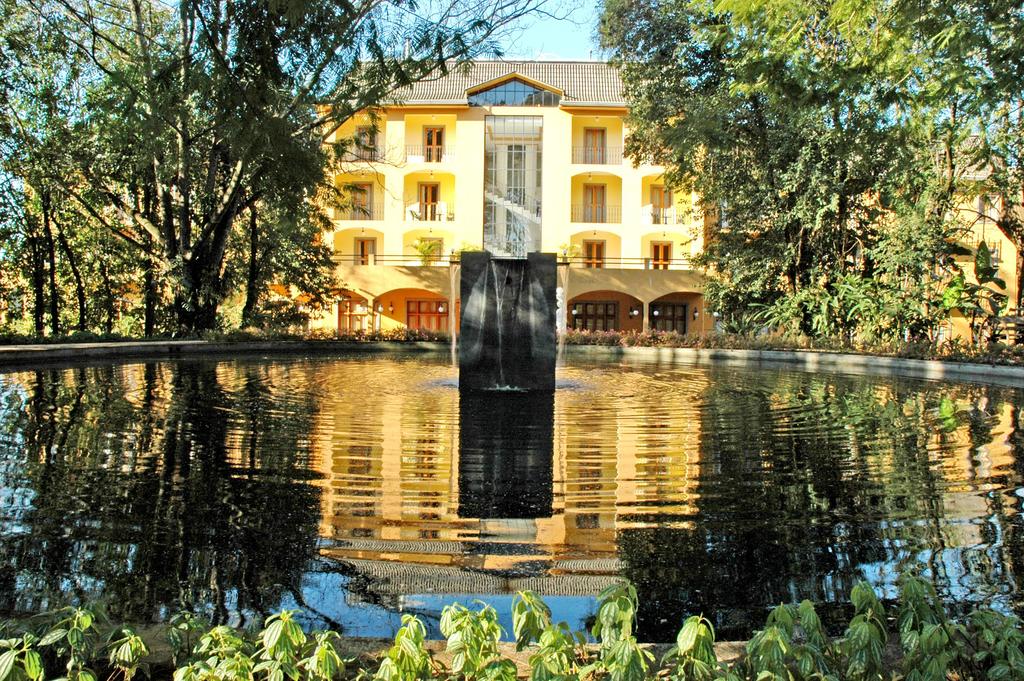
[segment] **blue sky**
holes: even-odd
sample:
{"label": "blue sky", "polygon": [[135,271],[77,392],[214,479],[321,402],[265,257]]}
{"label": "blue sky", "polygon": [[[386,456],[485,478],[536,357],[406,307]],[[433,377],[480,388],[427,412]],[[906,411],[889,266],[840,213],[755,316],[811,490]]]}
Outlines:
{"label": "blue sky", "polygon": [[558,15],[569,14],[568,19],[556,20],[545,17],[532,18],[522,22],[512,38],[503,44],[503,57],[515,59],[577,60],[600,59],[598,47],[594,39],[598,14],[597,5],[599,0],[578,0],[578,2],[550,3],[554,6],[561,4],[563,9],[558,10]]}

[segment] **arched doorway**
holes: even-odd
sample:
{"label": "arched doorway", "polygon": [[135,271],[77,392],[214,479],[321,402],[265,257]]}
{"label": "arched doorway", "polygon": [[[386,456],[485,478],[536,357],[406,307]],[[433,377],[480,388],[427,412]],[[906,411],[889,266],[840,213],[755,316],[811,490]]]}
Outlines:
{"label": "arched doorway", "polygon": [[594,331],[640,331],[642,327],[642,314],[643,306],[640,300],[626,293],[610,290],[600,290],[584,293],[570,299],[567,308],[567,329]]}
{"label": "arched doorway", "polygon": [[380,329],[405,327],[410,329],[435,332],[450,332],[453,325],[458,328],[458,301],[454,310],[450,309],[450,302],[447,296],[439,292],[422,289],[405,288],[392,290],[379,295],[376,300],[376,308],[381,320]]}
{"label": "arched doorway", "polygon": [[347,289],[342,289],[338,297],[337,310],[337,330],[339,334],[353,333],[363,331],[369,331],[371,322],[371,312],[366,298],[358,293]]}
{"label": "arched doorway", "polygon": [[651,330],[660,331],[670,331],[682,334],[703,332],[703,324],[701,318],[701,295],[693,292],[677,292],[665,295],[649,303],[648,308],[648,325]]}

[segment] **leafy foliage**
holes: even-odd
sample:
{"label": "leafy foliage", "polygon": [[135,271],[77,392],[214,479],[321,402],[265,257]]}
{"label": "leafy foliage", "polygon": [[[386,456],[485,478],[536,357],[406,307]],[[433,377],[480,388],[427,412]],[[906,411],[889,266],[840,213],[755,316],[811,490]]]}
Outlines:
{"label": "leafy foliage", "polygon": [[[87,6],[72,0],[0,2],[0,97],[5,105],[0,112],[0,222],[13,247],[0,249],[0,262],[19,273],[0,287],[13,330],[43,335],[46,316],[53,336],[66,326],[62,292],[74,288],[79,330],[95,329],[98,311],[109,329],[131,308],[147,335],[159,330],[193,333],[255,320],[270,283],[291,290],[306,310],[321,311],[335,286],[325,234],[331,227],[325,208],[338,199],[332,177],[354,140],[337,132],[360,111],[370,113],[405,85],[445,73],[477,55],[495,51],[495,41],[515,21],[538,10],[547,0],[477,0],[334,2],[330,0],[254,1],[227,8],[218,0],[184,0],[172,6],[151,0]],[[241,320],[229,309],[243,297]]]}
{"label": "leafy foliage", "polygon": [[403,615],[402,624],[395,637],[394,644],[382,661],[374,678],[378,681],[415,681],[429,678],[431,674],[431,658],[429,652],[425,649],[426,631],[421,621],[410,615]]}
{"label": "leafy foliage", "polygon": [[[747,644],[745,654],[730,664],[718,661],[714,628],[704,616],[686,617],[660,668],[652,668],[653,655],[632,636],[637,603],[633,587],[628,582],[611,586],[601,594],[592,645],[582,632],[571,632],[564,623],[551,625],[549,608],[535,593],[521,592],[514,598],[513,621],[518,650],[531,645],[530,681],[641,681],[667,677],[677,681],[782,681],[896,679],[919,681],[1013,679],[1024,673],[1024,633],[1020,619],[986,610],[975,611],[958,623],[948,619],[931,583],[909,572],[899,577],[899,601],[894,612],[902,660],[887,658],[887,610],[866,581],[855,585],[850,596],[855,612],[842,638],[829,639],[810,601],[777,606]],[[208,628],[190,615],[175,616],[167,633],[175,652],[181,649],[186,636],[199,635],[174,672],[174,681],[326,681],[347,678],[354,667],[356,679],[369,677],[370,667],[340,658],[338,633],[327,631],[304,632],[292,610],[268,616],[260,632],[242,632],[223,625]],[[473,610],[455,603],[445,608],[440,621],[451,663],[449,668],[432,657],[424,624],[414,616],[404,615],[394,640],[372,677],[380,681],[415,681],[469,679],[511,681],[517,677],[514,661],[503,656],[499,644],[504,634],[494,609],[481,604]],[[15,625],[7,624],[0,645],[0,681],[35,681],[48,677],[48,664],[62,664],[80,679],[97,678],[88,665],[96,667],[105,659],[113,678],[131,679],[137,671],[146,669],[147,644],[131,629],[114,628],[104,644],[99,644],[97,618],[85,609],[62,610],[42,631],[12,631]]]}
{"label": "leafy foliage", "polygon": [[[784,0],[724,0],[712,4],[682,0],[604,0],[600,39],[622,68],[632,123],[626,151],[636,160],[666,165],[669,180],[702,196],[705,212],[717,221],[698,260],[712,276],[706,292],[726,331],[747,333],[765,325],[807,335],[837,337],[862,343],[931,339],[953,305],[942,305],[947,284],[959,277],[958,253],[974,228],[990,220],[1019,249],[1024,243],[1018,207],[1022,196],[1021,149],[1022,81],[1007,76],[1023,64],[1019,36],[1024,17],[1007,2],[984,8],[942,2],[926,9],[912,3],[860,2],[791,3]],[[959,302],[990,316],[1006,307],[992,279],[981,280]],[[998,216],[983,206],[999,203]],[[986,246],[971,247],[984,259]]]}

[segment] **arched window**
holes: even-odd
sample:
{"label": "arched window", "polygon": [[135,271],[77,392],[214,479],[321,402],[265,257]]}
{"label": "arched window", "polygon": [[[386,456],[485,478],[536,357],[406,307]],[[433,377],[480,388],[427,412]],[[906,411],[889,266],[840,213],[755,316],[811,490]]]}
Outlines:
{"label": "arched window", "polygon": [[518,79],[511,79],[491,88],[471,94],[468,99],[470,106],[558,106],[560,102],[560,96],[553,92],[539,88]]}

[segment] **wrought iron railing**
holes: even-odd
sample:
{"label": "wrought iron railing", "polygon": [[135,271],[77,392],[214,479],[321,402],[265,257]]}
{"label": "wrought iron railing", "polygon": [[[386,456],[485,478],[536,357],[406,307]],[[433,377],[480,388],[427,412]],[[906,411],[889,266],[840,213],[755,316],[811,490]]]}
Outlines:
{"label": "wrought iron railing", "polygon": [[382,266],[446,266],[459,263],[459,257],[457,253],[451,254],[421,255],[416,253],[402,255],[388,254],[336,254],[332,257],[335,263],[343,265]]}
{"label": "wrought iron railing", "polygon": [[[558,256],[558,265],[576,268],[587,268],[639,270],[690,270],[694,267],[688,258],[659,259],[655,258],[588,258],[584,256]],[[375,266],[447,266],[459,263],[461,255],[457,252],[445,254],[439,254],[428,257],[413,253],[401,255],[391,254],[334,254],[334,260],[337,264]]]}
{"label": "wrought iron railing", "polygon": [[584,256],[559,256],[558,261],[561,265],[577,268],[664,270],[690,270],[694,268],[688,258],[679,258],[663,259],[647,257],[643,258],[609,258],[605,257],[591,258]]}
{"label": "wrought iron railing", "polygon": [[361,161],[374,162],[383,160],[384,154],[378,147],[366,147],[355,145],[346,150],[342,156],[342,161],[354,162]]}
{"label": "wrought iron railing", "polygon": [[455,157],[453,151],[446,146],[442,145],[407,145],[405,149],[405,159],[407,163],[437,163],[453,161]]}
{"label": "wrought iron railing", "polygon": [[572,150],[572,163],[577,164],[620,165],[623,160],[623,149],[619,147],[574,146]]}
{"label": "wrought iron railing", "polygon": [[378,221],[384,219],[383,202],[375,203],[368,205],[358,205],[342,208],[335,208],[333,211],[333,219],[343,221]]}
{"label": "wrought iron railing", "polygon": [[421,203],[414,197],[405,199],[405,217],[406,221],[417,222],[449,222],[455,220],[455,215],[453,205],[445,201],[441,201],[436,203]]}
{"label": "wrought iron railing", "polygon": [[648,207],[642,209],[650,215],[650,224],[659,225],[666,225],[685,224],[687,215],[683,211],[679,211],[673,207]]}
{"label": "wrought iron railing", "polygon": [[604,205],[584,204],[582,205],[572,205],[571,210],[571,221],[577,223],[621,223],[621,207],[617,205]]}

